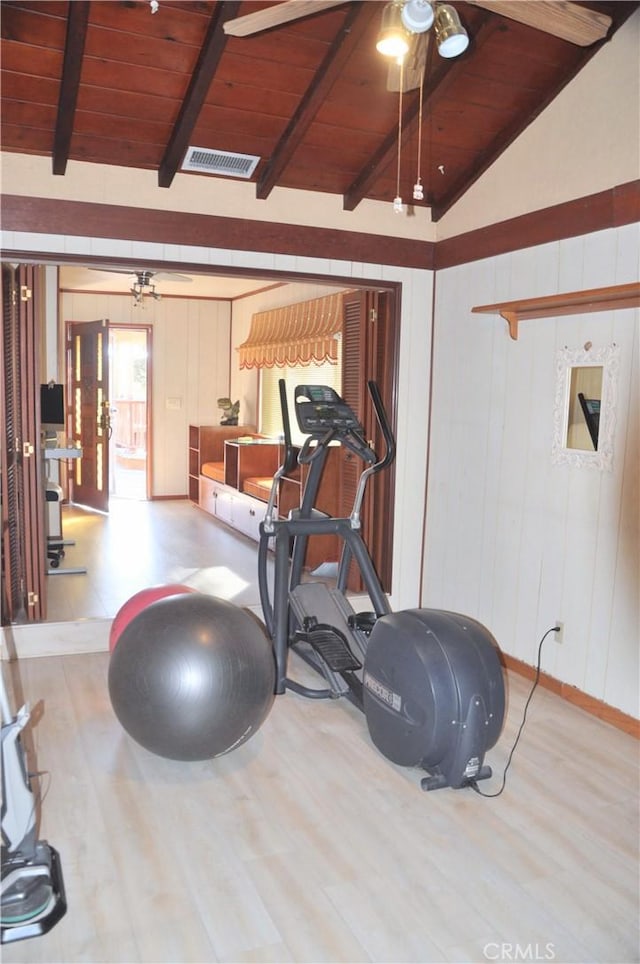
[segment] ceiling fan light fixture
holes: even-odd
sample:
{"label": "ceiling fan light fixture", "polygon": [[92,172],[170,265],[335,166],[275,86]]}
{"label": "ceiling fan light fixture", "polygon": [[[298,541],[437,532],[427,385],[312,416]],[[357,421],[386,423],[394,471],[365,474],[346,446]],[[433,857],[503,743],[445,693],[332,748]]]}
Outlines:
{"label": "ceiling fan light fixture", "polygon": [[450,4],[439,4],[435,16],[435,31],[439,54],[445,58],[452,58],[460,55],[466,50],[469,44],[469,37],[459,18],[457,11]]}
{"label": "ceiling fan light fixture", "polygon": [[402,22],[406,29],[413,33],[423,33],[430,29],[434,21],[434,13],[432,3],[427,0],[406,0],[402,8],[401,15]]}
{"label": "ceiling fan light fixture", "polygon": [[144,308],[146,298],[150,297],[156,300],[161,300],[161,294],[156,291],[155,284],[152,283],[153,273],[147,271],[137,272],[136,280],[132,285],[130,292],[133,297],[133,307],[140,305]]}
{"label": "ceiling fan light fixture", "polygon": [[402,14],[403,4],[397,0],[391,0],[383,9],[381,26],[376,45],[377,51],[385,56],[396,58],[403,58],[409,49],[409,35],[403,24],[401,14]]}

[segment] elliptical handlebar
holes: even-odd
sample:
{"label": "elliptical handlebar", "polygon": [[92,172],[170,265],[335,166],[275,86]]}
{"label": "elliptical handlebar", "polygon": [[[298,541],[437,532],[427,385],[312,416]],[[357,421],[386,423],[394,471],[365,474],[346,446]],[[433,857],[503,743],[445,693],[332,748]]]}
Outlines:
{"label": "elliptical handlebar", "polygon": [[292,444],[292,439],[286,391],[286,383],[284,379],[279,379],[279,386],[280,404],[282,415],[284,440],[285,450],[285,456],[282,467],[282,475],[288,474],[294,469],[296,462],[296,452]]}
{"label": "elliptical handlebar", "polygon": [[381,471],[394,461],[396,450],[395,438],[392,431],[384,405],[378,384],[372,380],[368,380],[367,385],[374,409],[375,415],[383,435],[385,446],[385,451],[383,457],[372,467],[375,472]]}
{"label": "elliptical handlebar", "polygon": [[373,463],[363,470],[359,478],[351,514],[352,525],[359,528],[360,524],[360,511],[367,483],[370,477],[386,468],[395,459],[395,441],[378,386],[373,380],[369,380],[367,384],[377,421],[382,432],[385,446],[385,450],[380,460],[370,446],[366,446],[373,455]]}
{"label": "elliptical handlebar", "polygon": [[[283,426],[284,446],[285,450],[283,462],[273,476],[271,488],[263,523],[266,532],[273,533],[273,522],[277,499],[278,487],[279,480],[294,469],[297,461],[297,454],[292,442],[290,423],[286,391],[286,383],[284,379],[280,379],[278,383]],[[259,571],[262,564],[259,560]],[[266,558],[264,564],[266,572]]]}

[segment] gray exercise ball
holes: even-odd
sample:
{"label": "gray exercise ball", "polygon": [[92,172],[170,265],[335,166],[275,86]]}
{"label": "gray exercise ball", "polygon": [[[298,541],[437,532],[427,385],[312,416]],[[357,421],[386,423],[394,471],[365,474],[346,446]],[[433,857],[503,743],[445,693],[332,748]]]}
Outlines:
{"label": "gray exercise ball", "polygon": [[113,708],[122,726],[131,737],[151,752],[166,758],[187,761],[210,759],[228,752],[246,742],[264,722],[274,701],[275,681],[275,662],[272,646],[259,621],[249,612],[218,598],[197,592],[157,600],[140,612],[124,629],[111,656],[108,678],[109,692]]}

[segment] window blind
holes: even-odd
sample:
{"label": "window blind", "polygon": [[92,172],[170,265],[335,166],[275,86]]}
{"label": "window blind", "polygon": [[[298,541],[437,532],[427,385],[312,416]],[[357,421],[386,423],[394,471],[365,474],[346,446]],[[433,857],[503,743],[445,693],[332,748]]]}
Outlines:
{"label": "window blind", "polygon": [[340,395],[342,390],[342,368],[341,343],[338,341],[338,357],[335,363],[329,363],[288,366],[284,368],[262,368],[260,374],[260,429],[263,434],[277,438],[283,434],[282,418],[278,383],[283,377],[286,384],[289,414],[293,444],[301,445],[305,437],[298,429],[293,402],[295,386],[302,384],[321,384],[330,386]]}

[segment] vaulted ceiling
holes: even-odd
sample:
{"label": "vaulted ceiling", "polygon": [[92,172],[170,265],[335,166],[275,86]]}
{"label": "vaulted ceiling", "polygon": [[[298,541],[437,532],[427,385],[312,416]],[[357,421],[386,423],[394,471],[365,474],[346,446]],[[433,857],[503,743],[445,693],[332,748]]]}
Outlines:
{"label": "vaulted ceiling", "polygon": [[[276,5],[258,2],[86,0],[2,0],[2,50],[2,150],[50,157],[54,173],[65,177],[69,160],[145,169],[157,173],[158,184],[169,191],[190,145],[210,151],[255,155],[260,159],[252,175],[257,198],[267,198],[275,186],[342,195],[344,208],[351,211],[365,198],[392,202],[398,191],[405,202],[430,205],[433,220],[438,220],[553,99],[637,8],[638,2],[567,3],[562,0],[520,0],[519,4],[453,2],[471,40],[468,49],[455,60],[439,58],[431,30],[427,38],[424,83],[402,93],[389,89],[389,66],[375,48],[384,4],[372,0],[322,7],[310,3],[311,15],[245,36],[232,36],[224,22]],[[601,38],[578,44],[504,16],[509,7],[536,8],[535,21],[550,26],[556,14],[570,18],[590,11],[607,15]],[[425,201],[413,201],[413,188],[419,177]],[[398,134],[403,148],[398,166]],[[201,179],[218,175],[190,173]]]}

